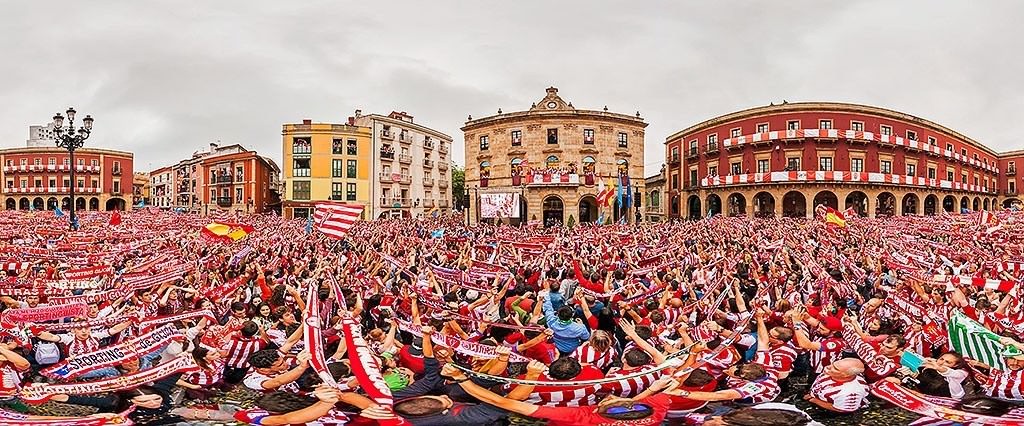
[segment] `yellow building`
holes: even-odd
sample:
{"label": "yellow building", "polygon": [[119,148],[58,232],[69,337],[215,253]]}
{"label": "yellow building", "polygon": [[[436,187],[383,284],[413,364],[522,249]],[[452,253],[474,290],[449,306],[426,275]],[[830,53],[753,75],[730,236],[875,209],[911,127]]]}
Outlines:
{"label": "yellow building", "polygon": [[371,202],[370,169],[374,157],[371,151],[371,132],[369,128],[345,124],[313,123],[309,120],[303,120],[302,124],[284,124],[282,129],[283,171],[285,186],[282,215],[287,218],[304,218],[311,215],[316,202],[329,200],[369,206]]}

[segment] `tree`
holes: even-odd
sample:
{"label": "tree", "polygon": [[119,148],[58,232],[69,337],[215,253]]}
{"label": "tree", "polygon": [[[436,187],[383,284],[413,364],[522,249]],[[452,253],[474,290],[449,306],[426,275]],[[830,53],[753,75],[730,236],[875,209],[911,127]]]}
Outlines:
{"label": "tree", "polygon": [[467,200],[465,198],[465,172],[464,168],[459,167],[456,165],[451,165],[452,171],[451,175],[452,177],[451,187],[453,196],[451,200],[462,200],[460,204],[462,209],[466,209],[468,207]]}

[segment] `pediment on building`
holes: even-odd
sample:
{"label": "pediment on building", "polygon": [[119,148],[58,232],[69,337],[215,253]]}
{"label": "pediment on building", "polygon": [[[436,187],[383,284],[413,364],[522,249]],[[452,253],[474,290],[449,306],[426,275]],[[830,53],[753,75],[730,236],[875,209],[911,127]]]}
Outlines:
{"label": "pediment on building", "polygon": [[549,87],[546,91],[546,95],[539,101],[532,105],[530,111],[574,111],[576,110],[571,104],[566,102],[557,94],[558,89],[554,87]]}

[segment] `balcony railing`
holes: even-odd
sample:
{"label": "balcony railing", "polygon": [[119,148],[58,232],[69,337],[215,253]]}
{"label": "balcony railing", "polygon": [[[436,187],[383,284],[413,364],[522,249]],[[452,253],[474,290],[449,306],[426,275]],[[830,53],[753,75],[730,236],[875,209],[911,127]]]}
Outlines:
{"label": "balcony railing", "polygon": [[405,132],[401,132],[399,135],[399,141],[403,143],[411,143],[412,141],[412,137],[408,134]]}
{"label": "balcony railing", "polygon": [[382,130],[381,133],[381,137],[382,139],[386,139],[393,140],[394,138],[394,134],[388,130]]}
{"label": "balcony railing", "polygon": [[[65,172],[70,171],[70,165],[39,165],[16,165],[4,166],[3,171],[6,173],[29,172]],[[90,165],[75,165],[75,171],[87,173],[92,172],[100,172],[102,168],[98,165],[94,166]]]}
{"label": "balcony railing", "polygon": [[449,149],[447,145],[443,143],[440,146],[440,152],[446,154],[449,152]]}
{"label": "balcony railing", "polygon": [[425,138],[424,143],[423,145],[425,149],[429,150],[433,150],[434,148],[434,144],[433,140],[429,137]]}
{"label": "balcony railing", "polygon": [[379,172],[379,178],[381,182],[396,182],[404,184],[409,184],[412,180],[411,175],[405,174],[395,173]]}
{"label": "balcony railing", "polygon": [[1011,166],[1007,168],[1006,173],[1007,176],[1014,176],[1016,173],[1015,166]]}
{"label": "balcony railing", "polygon": [[1008,189],[1005,192],[1005,196],[1016,196],[1018,195],[1018,191],[1015,189],[1012,190]]}
{"label": "balcony railing", "polygon": [[687,158],[696,157],[698,154],[698,149],[695,147],[691,148],[690,148],[687,153]]}
{"label": "balcony railing", "polygon": [[658,214],[662,213],[662,209],[661,206],[650,206],[650,205],[645,208],[646,213]]}
{"label": "balcony railing", "polygon": [[231,197],[217,197],[216,202],[218,206],[223,207],[228,207],[232,206],[233,202],[233,198]]}
{"label": "balcony railing", "polygon": [[438,168],[443,171],[444,170],[448,170],[448,168],[449,166],[447,161],[439,161],[438,164]]}
{"label": "balcony railing", "polygon": [[394,160],[395,156],[395,152],[393,151],[387,151],[381,150],[380,153],[381,158],[384,159],[390,160]]}
{"label": "balcony railing", "polygon": [[422,206],[425,208],[431,208],[435,205],[435,201],[432,199],[428,198],[422,200]]}
{"label": "balcony railing", "polygon": [[440,179],[438,182],[438,186],[441,188],[448,188],[449,185],[448,180],[444,179]]}
{"label": "balcony railing", "polygon": [[716,141],[715,143],[708,143],[706,149],[705,153],[710,155],[719,152],[719,145]]}
{"label": "balcony railing", "polygon": [[[3,189],[4,193],[11,194],[57,194],[70,193],[70,187],[65,187],[27,187],[23,188],[19,187],[6,187]],[[76,194],[97,194],[101,193],[101,189],[97,187],[77,187],[75,190]]]}
{"label": "balcony railing", "polygon": [[398,157],[400,163],[404,163],[407,164],[411,163],[412,159],[411,155],[407,154],[399,154]]}
{"label": "balcony railing", "polygon": [[669,161],[670,164],[677,164],[680,162],[680,158],[679,154],[675,154],[670,156]]}
{"label": "balcony railing", "polygon": [[119,168],[113,168],[111,172],[113,176],[120,176],[122,172],[123,171]]}
{"label": "balcony railing", "polygon": [[214,181],[215,184],[230,184],[234,182],[233,176],[229,175],[225,175],[221,176],[217,176]]}
{"label": "balcony railing", "polygon": [[380,197],[380,205],[383,207],[387,207],[400,208],[409,207],[411,203],[408,198],[386,197]]}
{"label": "balcony railing", "polygon": [[422,181],[424,186],[434,186],[435,179],[434,179],[430,177],[424,177]]}
{"label": "balcony railing", "polygon": [[429,168],[433,168],[434,166],[434,161],[429,159],[424,159],[423,164],[423,166]]}
{"label": "balcony railing", "polygon": [[439,203],[439,207],[442,208],[447,208],[449,207],[449,203],[448,200],[444,199],[446,200],[441,200]]}

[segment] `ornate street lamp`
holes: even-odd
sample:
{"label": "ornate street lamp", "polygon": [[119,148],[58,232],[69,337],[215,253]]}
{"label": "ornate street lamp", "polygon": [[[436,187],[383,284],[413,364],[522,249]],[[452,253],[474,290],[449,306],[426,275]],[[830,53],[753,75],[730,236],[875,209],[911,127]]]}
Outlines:
{"label": "ornate street lamp", "polygon": [[69,221],[69,228],[73,231],[78,229],[78,223],[76,214],[75,183],[75,169],[74,152],[83,146],[86,139],[90,136],[94,120],[89,114],[82,121],[83,125],[76,130],[74,124],[76,112],[73,108],[69,108],[66,112],[68,123],[64,127],[64,117],[58,112],[53,118],[54,132],[57,146],[65,149],[69,152],[70,172],[70,187],[69,206],[70,210]]}

